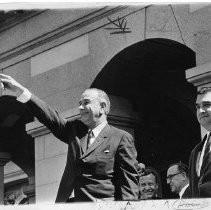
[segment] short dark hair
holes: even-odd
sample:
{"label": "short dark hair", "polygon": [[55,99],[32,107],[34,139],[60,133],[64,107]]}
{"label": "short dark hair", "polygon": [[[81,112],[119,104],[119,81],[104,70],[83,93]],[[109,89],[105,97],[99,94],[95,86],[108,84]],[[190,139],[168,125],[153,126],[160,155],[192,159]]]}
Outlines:
{"label": "short dark hair", "polygon": [[178,163],[174,163],[169,166],[169,168],[176,165],[177,167],[178,165],[178,171],[182,173],[185,173],[187,178],[189,175],[189,170],[188,165],[185,165],[187,164],[180,162],[176,162]]}
{"label": "short dark hair", "polygon": [[204,87],[200,88],[197,92],[197,95],[202,95],[208,92],[211,92],[211,87]]}
{"label": "short dark hair", "polygon": [[159,175],[158,173],[154,168],[150,167],[146,167],[143,172],[143,173],[140,174],[140,177],[150,175],[148,174],[153,174],[155,176],[155,180],[158,185],[158,181]]}

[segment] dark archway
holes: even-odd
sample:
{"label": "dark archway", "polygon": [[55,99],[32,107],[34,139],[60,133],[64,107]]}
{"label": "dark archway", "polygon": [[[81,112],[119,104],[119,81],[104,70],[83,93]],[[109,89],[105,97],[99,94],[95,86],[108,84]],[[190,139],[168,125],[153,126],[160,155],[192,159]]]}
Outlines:
{"label": "dark archway", "polygon": [[[11,154],[11,161],[17,165],[30,177],[34,177],[35,172],[34,168],[35,163],[34,146],[34,142],[31,136],[26,133],[25,124],[33,121],[33,117],[30,113],[24,106],[23,104],[17,101],[15,97],[11,96],[0,96],[0,152],[6,152]],[[7,187],[12,184],[10,182],[5,186],[5,190],[7,190]]]}
{"label": "dark archway", "polygon": [[195,108],[196,88],[191,84],[186,81],[185,74],[185,70],[195,66],[195,53],[189,48],[182,44],[172,40],[159,38],[149,39],[134,44],[124,49],[116,55],[108,62],[97,76],[91,86],[99,88],[104,90],[111,94],[124,97],[130,100],[133,105],[134,109],[138,114],[141,120],[139,128],[135,131],[136,146],[138,153],[138,160],[145,163],[146,165],[155,167],[161,174],[163,186],[163,197],[168,198],[172,197],[169,188],[166,184],[165,178],[168,165],[174,162],[181,161],[188,164],[189,155],[194,146],[200,139],[200,127],[195,116]]}

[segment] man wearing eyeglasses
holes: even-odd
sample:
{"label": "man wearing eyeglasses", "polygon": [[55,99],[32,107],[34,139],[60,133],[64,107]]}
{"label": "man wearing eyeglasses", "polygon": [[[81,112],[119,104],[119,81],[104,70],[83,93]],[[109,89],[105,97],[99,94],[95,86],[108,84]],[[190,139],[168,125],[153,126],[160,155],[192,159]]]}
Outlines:
{"label": "man wearing eyeglasses", "polygon": [[211,87],[204,87],[199,90],[196,102],[197,116],[198,122],[199,120],[200,125],[206,129],[207,133],[201,142],[197,144],[195,148],[192,150],[190,158],[190,167],[189,171],[190,177],[190,185],[191,193],[193,198],[199,197],[202,198],[211,197],[211,155],[210,151],[211,147],[210,146],[211,140],[210,136],[211,128]]}
{"label": "man wearing eyeglasses", "polygon": [[188,167],[186,164],[179,162],[181,163],[175,163],[169,166],[168,170],[167,171],[167,184],[169,184],[172,192],[178,194],[180,198],[189,198],[191,197],[189,187],[188,169]]}

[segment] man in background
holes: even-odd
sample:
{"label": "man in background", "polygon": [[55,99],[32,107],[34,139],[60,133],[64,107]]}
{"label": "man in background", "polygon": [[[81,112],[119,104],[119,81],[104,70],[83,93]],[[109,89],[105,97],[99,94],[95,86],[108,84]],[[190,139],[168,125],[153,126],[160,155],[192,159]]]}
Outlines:
{"label": "man in background", "polygon": [[159,183],[159,176],[156,170],[151,167],[146,167],[142,173],[140,174],[139,183],[139,188],[140,194],[139,198],[140,200],[153,199],[157,199],[161,198],[158,194],[158,190],[162,190],[158,188],[162,187],[161,186]]}
{"label": "man in background", "polygon": [[172,192],[178,194],[180,198],[190,198],[189,180],[188,175],[188,167],[186,164],[179,162],[180,163],[175,163],[170,165],[167,171],[167,185],[168,183]]}

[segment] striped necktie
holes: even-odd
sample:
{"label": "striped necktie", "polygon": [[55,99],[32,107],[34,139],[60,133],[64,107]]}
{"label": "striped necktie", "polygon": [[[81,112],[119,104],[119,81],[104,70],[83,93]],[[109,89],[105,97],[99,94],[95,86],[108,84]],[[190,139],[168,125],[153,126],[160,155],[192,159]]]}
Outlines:
{"label": "striped necktie", "polygon": [[86,149],[90,148],[89,147],[92,143],[91,139],[93,138],[93,131],[91,130],[89,130],[87,138],[87,148]]}

